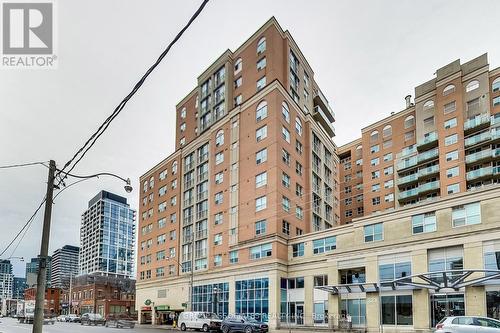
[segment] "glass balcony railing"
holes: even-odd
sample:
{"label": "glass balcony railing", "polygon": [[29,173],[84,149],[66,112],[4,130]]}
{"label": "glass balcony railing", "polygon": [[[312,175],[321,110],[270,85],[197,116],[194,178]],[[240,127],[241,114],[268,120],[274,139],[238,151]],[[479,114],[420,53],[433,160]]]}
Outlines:
{"label": "glass balcony railing", "polygon": [[412,174],[402,177],[397,180],[397,184],[399,185],[409,183],[418,180],[418,175],[419,174],[416,173]]}
{"label": "glass balcony railing", "polygon": [[420,185],[418,189],[419,189],[419,193],[421,193],[437,189],[439,189],[440,186],[439,181],[433,181],[431,182],[430,182]]}
{"label": "glass balcony railing", "polygon": [[496,127],[491,129],[491,139],[494,140],[500,138],[500,127]]}
{"label": "glass balcony railing", "polygon": [[491,133],[488,131],[466,138],[465,141],[465,145],[466,147],[470,146],[489,140],[491,140]]}
{"label": "glass balcony railing", "polygon": [[466,163],[472,163],[488,158],[492,156],[492,150],[490,149],[486,149],[466,156]]}
{"label": "glass balcony railing", "polygon": [[487,123],[489,124],[490,122],[490,116],[486,114],[483,114],[470,119],[469,119],[464,122],[464,130],[469,130]]}
{"label": "glass balcony railing", "polygon": [[493,149],[492,152],[492,156],[495,158],[500,156],[500,148],[495,148],[497,149]]}
{"label": "glass balcony railing", "polygon": [[490,165],[490,167],[481,168],[479,169],[467,172],[466,177],[467,180],[472,180],[480,178],[487,176],[489,176],[493,174],[493,169]]}
{"label": "glass balcony railing", "polygon": [[439,165],[435,165],[421,169],[419,169],[418,173],[419,177],[422,177],[439,172]]}
{"label": "glass balcony railing", "polygon": [[419,192],[417,187],[412,189],[400,192],[399,195],[399,199],[404,199],[412,197],[417,196]]}
{"label": "glass balcony railing", "polygon": [[417,150],[415,145],[411,145],[411,146],[403,148],[400,156],[403,157],[410,155],[416,152]]}
{"label": "glass balcony railing", "polygon": [[427,151],[418,155],[418,161],[419,163],[438,157],[439,153],[439,152],[438,148],[434,148],[434,149]]}
{"label": "glass balcony railing", "polygon": [[427,134],[422,140],[418,142],[417,146],[422,147],[420,146],[424,146],[438,140],[438,136],[437,132],[434,131]]}
{"label": "glass balcony railing", "polygon": [[416,156],[413,156],[402,161],[397,164],[397,169],[400,170],[412,167],[416,165],[418,161]]}
{"label": "glass balcony railing", "polygon": [[491,116],[490,119],[490,124],[492,125],[499,124],[500,122],[500,117],[497,113],[495,116]]}

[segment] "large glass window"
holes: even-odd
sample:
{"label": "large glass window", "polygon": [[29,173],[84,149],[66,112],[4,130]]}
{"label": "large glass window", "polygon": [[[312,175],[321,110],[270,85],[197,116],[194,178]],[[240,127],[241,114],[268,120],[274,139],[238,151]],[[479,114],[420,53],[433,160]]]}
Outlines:
{"label": "large glass window", "polygon": [[455,227],[481,223],[480,204],[479,202],[474,203],[453,207],[452,212],[452,216],[453,226]]}
{"label": "large glass window", "polygon": [[236,281],[235,288],[235,310],[236,314],[245,315],[250,316],[258,320],[266,322],[268,321],[269,307],[269,278],[262,278],[258,279]]}
{"label": "large glass window", "polygon": [[404,262],[399,262],[383,264],[379,264],[379,278],[381,282],[386,281],[392,281],[392,280],[404,277],[411,276],[411,262],[406,261]]}
{"label": "large glass window", "polygon": [[412,295],[397,295],[395,296],[381,296],[382,322],[383,325],[413,325],[412,300]]}
{"label": "large glass window", "polygon": [[421,214],[412,216],[412,230],[413,234],[425,233],[430,232],[436,231],[436,219],[435,212],[431,212],[429,213]]}
{"label": "large glass window", "polygon": [[[500,291],[488,291],[486,293],[487,313],[487,317],[493,318],[499,320],[500,318]],[[499,83],[500,85],[500,80]]]}
{"label": "large glass window", "polygon": [[354,268],[339,270],[340,282],[342,284],[350,284],[365,283],[366,281],[366,277],[365,268],[363,267]]}
{"label": "large glass window", "polygon": [[336,249],[336,238],[334,235],[333,237],[329,237],[315,240],[313,240],[313,252],[314,254],[318,254],[330,251]]}
{"label": "large glass window", "polygon": [[250,248],[250,258],[253,259],[259,259],[269,257],[272,255],[272,244],[270,243],[266,243],[268,244],[264,244],[256,246]]}
{"label": "large glass window", "polygon": [[369,225],[364,227],[364,236],[365,242],[370,242],[379,241],[383,240],[383,226],[382,222],[377,224]]}
{"label": "large glass window", "polygon": [[295,257],[299,257],[304,256],[304,243],[297,243],[292,245],[292,256]]}
{"label": "large glass window", "polygon": [[217,314],[222,317],[226,317],[229,313],[229,283],[221,283],[197,286],[193,286],[193,311],[213,312]]}
{"label": "large glass window", "polygon": [[341,314],[342,318],[346,318],[348,314],[351,318],[352,326],[361,325],[365,325],[366,321],[366,299],[343,299],[341,305]]}

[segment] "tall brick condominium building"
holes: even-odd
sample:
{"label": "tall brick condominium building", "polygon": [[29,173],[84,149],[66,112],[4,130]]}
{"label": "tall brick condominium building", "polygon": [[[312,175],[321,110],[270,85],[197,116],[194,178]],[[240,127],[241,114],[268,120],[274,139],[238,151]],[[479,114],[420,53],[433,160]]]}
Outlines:
{"label": "tall brick condominium building", "polygon": [[314,80],[313,71],[288,32],[282,30],[273,17],[234,52],[228,50],[198,77],[198,86],[177,105],[176,151],[141,177],[136,304],[141,322],[163,323],[172,313],[188,309],[250,315],[268,322],[271,328],[345,327],[347,314],[353,327],[374,332],[382,330],[428,332],[445,316],[466,314],[500,318],[500,225],[498,221],[500,160],[500,69],[489,70],[486,54],[463,64],[458,60],[437,70],[435,78],[415,88],[415,101],[408,96],[405,109],[362,129],[360,138],[337,149],[332,140],[334,115],[326,99]]}

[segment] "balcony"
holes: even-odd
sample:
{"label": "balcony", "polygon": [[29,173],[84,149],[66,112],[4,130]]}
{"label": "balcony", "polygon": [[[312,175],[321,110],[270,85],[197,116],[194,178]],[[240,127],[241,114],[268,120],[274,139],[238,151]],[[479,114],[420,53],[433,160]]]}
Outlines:
{"label": "balcony", "polygon": [[312,163],[312,167],[314,172],[319,175],[321,175],[321,168],[320,164]]}
{"label": "balcony", "polygon": [[417,149],[415,145],[411,145],[411,146],[403,148],[400,154],[400,157],[405,157],[414,153],[417,152]]}
{"label": "balcony", "polygon": [[189,225],[193,223],[193,216],[192,214],[190,215],[185,215],[183,219],[183,226]]}
{"label": "balcony", "polygon": [[419,195],[436,190],[439,190],[440,188],[440,184],[438,180],[426,183],[425,183],[419,186],[418,191]]}
{"label": "balcony", "polygon": [[314,119],[320,123],[326,132],[330,137],[334,137],[335,135],[335,130],[332,124],[333,120],[333,118],[330,114],[330,118],[327,114],[319,105],[318,105],[313,108],[313,112],[312,114]]}
{"label": "balcony", "polygon": [[467,155],[466,155],[465,159],[468,164],[477,162],[484,161],[491,158],[493,155],[493,153],[491,149],[484,149],[486,150],[479,151],[475,153]]}
{"label": "balcony", "polygon": [[424,151],[430,148],[436,147],[438,144],[438,137],[437,132],[431,132],[423,138],[423,139],[417,143],[417,150],[420,151]]}
{"label": "balcony", "polygon": [[325,114],[330,122],[334,122],[335,120],[335,114],[331,108],[327,99],[323,94],[321,90],[319,89],[316,90],[315,93],[313,100],[315,106],[317,105],[321,107],[324,111],[325,109]]}
{"label": "balcony", "polygon": [[465,139],[465,147],[469,147],[486,141],[491,140],[491,134],[488,130],[487,132],[483,132],[479,134],[469,137]]}
{"label": "balcony", "polygon": [[193,205],[193,201],[194,201],[192,197],[190,198],[188,198],[184,200],[184,207],[190,206]]}
{"label": "balcony", "polygon": [[466,134],[485,128],[489,127],[490,123],[490,116],[487,114],[482,114],[470,119],[469,119],[464,122],[464,130],[465,134]]}
{"label": "balcony", "polygon": [[439,156],[439,152],[438,148],[433,148],[435,149],[431,150],[421,153],[418,155],[417,156],[418,163],[422,163],[433,159],[438,157]]}
{"label": "balcony", "polygon": [[194,183],[194,179],[187,179],[184,181],[184,185],[185,189],[187,189],[193,187]]}
{"label": "balcony", "polygon": [[201,210],[203,211],[198,211],[196,214],[197,220],[199,220],[207,218],[208,214],[208,210]]}
{"label": "balcony", "polygon": [[192,255],[190,251],[189,253],[186,253],[182,255],[182,260],[183,262],[187,262],[191,260]]}
{"label": "balcony", "polygon": [[198,202],[203,200],[207,199],[208,195],[208,191],[202,191],[204,192],[197,193],[197,200]]}
{"label": "balcony", "polygon": [[195,257],[196,259],[200,258],[203,258],[207,256],[207,249],[199,249],[195,250]]}
{"label": "balcony", "polygon": [[500,148],[495,148],[497,149],[492,149],[492,157],[495,158],[496,158],[500,157]]}
{"label": "balcony", "polygon": [[419,178],[422,178],[439,173],[439,166],[437,163],[436,165],[430,166],[425,168],[419,169],[418,174]]}
{"label": "balcony", "polygon": [[196,239],[199,239],[206,238],[208,234],[208,230],[207,229],[203,229],[201,230],[197,230],[196,233]]}
{"label": "balcony", "polygon": [[486,167],[471,171],[470,171],[466,173],[466,177],[467,181],[476,180],[489,177],[493,175],[493,169],[490,165],[489,167]]}
{"label": "balcony", "polygon": [[202,172],[204,173],[199,173],[198,176],[198,182],[200,182],[204,181],[208,179],[208,172]]}
{"label": "balcony", "polygon": [[411,157],[406,159],[398,163],[397,164],[397,168],[398,172],[402,171],[403,170],[408,169],[417,165],[418,159],[417,161],[417,156],[413,156]]}
{"label": "balcony", "polygon": [[402,185],[406,185],[411,183],[414,182],[418,181],[418,175],[419,174],[415,173],[399,178],[398,178],[397,182],[398,186]]}
{"label": "balcony", "polygon": [[491,140],[494,141],[500,139],[500,127],[496,127],[491,129]]}
{"label": "balcony", "polygon": [[398,200],[404,200],[416,197],[418,197],[419,192],[417,187],[412,189],[400,192],[399,195]]}

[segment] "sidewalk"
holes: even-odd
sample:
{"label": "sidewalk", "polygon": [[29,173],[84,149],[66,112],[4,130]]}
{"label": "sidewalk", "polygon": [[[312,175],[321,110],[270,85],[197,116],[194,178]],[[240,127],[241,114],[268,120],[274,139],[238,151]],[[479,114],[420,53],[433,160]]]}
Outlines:
{"label": "sidewalk", "polygon": [[181,331],[177,328],[173,328],[173,326],[171,325],[158,325],[144,324],[140,324],[136,323],[135,327],[137,328],[146,329],[153,329],[169,331]]}

